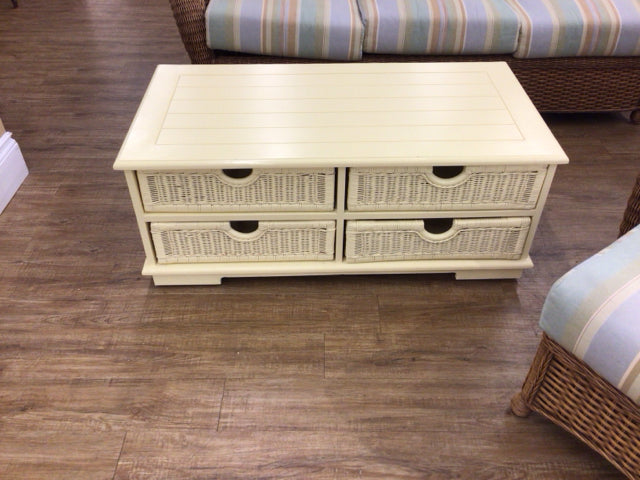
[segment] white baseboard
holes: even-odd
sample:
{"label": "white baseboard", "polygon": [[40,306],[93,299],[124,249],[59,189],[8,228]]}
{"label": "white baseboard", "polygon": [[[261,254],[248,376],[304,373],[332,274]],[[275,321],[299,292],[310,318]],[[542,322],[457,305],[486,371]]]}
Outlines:
{"label": "white baseboard", "polygon": [[13,197],[28,174],[28,170],[22,154],[16,141],[12,139],[10,132],[6,132],[0,136],[0,214],[3,211]]}

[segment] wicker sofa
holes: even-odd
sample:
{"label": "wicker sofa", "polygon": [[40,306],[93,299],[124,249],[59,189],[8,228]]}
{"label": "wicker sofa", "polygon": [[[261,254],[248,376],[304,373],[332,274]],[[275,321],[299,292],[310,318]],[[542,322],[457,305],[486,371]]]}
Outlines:
{"label": "wicker sofa", "polygon": [[[638,176],[620,227],[620,240],[573,269],[551,288],[541,316],[541,326],[544,332],[536,355],[521,391],[512,399],[511,408],[514,414],[524,417],[533,411],[541,414],[573,434],[607,459],[630,479],[640,480],[640,398],[636,392],[638,380],[638,334],[629,334],[640,327],[640,314],[634,304],[640,294],[637,288],[640,228],[640,178]],[[572,287],[577,285],[583,300],[578,299]],[[633,391],[630,396],[621,390]],[[591,342],[587,348],[581,342]],[[575,330],[576,323],[583,330]],[[618,267],[608,267],[617,263]]]}
{"label": "wicker sofa", "polygon": [[[507,62],[539,110],[548,112],[631,111],[631,121],[640,122],[640,56],[586,56],[539,58],[515,58],[512,54],[470,55],[419,55],[373,54],[364,53],[360,60],[372,62],[415,62],[420,61],[433,62],[456,61],[503,61]],[[210,49],[207,44],[205,13],[209,0],[169,0],[184,45],[192,63],[272,63],[322,61],[312,59],[258,55]]]}

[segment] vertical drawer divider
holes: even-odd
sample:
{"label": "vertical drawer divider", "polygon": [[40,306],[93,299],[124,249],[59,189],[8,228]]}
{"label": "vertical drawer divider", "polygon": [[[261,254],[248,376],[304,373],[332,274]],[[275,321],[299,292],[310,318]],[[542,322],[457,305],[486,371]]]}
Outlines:
{"label": "vertical drawer divider", "polygon": [[341,167],[337,169],[336,188],[336,203],[335,207],[336,221],[335,257],[335,261],[340,264],[343,260],[344,255],[345,225],[346,192],[347,186],[347,167]]}

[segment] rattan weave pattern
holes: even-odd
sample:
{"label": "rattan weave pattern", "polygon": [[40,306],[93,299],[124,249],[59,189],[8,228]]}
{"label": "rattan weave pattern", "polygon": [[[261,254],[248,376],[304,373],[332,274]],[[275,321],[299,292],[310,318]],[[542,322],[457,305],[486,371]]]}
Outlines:
{"label": "rattan weave pattern", "polygon": [[636,182],[629,198],[623,219],[620,226],[619,236],[623,235],[640,223],[640,174],[636,177]]}
{"label": "rattan weave pattern", "polygon": [[151,232],[155,247],[158,263],[248,262],[255,261],[280,261],[331,260],[334,256],[335,234],[335,221],[260,221],[255,231],[248,233],[242,233],[234,229],[230,222],[168,222],[151,223]]}
{"label": "rattan weave pattern", "polygon": [[466,167],[452,178],[440,178],[437,169],[419,167],[413,168],[354,168],[349,170],[349,185],[347,199],[347,207],[352,211],[381,210],[452,210],[457,209],[474,210],[498,208],[503,209],[528,209],[535,208],[546,173],[546,167]]}
{"label": "rattan weave pattern", "polygon": [[[606,458],[630,479],[640,480],[640,407],[601,377],[588,366],[544,334],[519,398],[514,399],[515,404],[522,401],[531,409],[545,416],[583,441]],[[518,405],[513,409],[517,413]]]}
{"label": "rattan weave pattern", "polygon": [[617,111],[637,109],[640,105],[640,57],[575,57],[565,58],[514,59],[508,62],[518,79],[538,110],[558,112],[589,111]]}
{"label": "rattan weave pattern", "polygon": [[145,210],[151,212],[209,212],[232,211],[329,211],[334,207],[335,170],[331,168],[302,170],[294,169],[251,169],[244,178],[232,178],[222,170],[196,171],[138,171],[138,179]]}
{"label": "rattan weave pattern", "polygon": [[169,0],[177,26],[183,43],[192,63],[195,64],[206,64],[213,63],[214,57],[213,51],[208,48],[206,44],[206,30],[204,14],[208,0]]}
{"label": "rattan weave pattern", "polygon": [[442,233],[430,233],[425,230],[425,222],[421,220],[366,220],[348,221],[346,229],[345,254],[347,262],[365,262],[397,260],[452,259],[517,259],[521,257],[531,221],[530,217],[509,217],[507,218],[489,218],[455,219],[448,230]]}

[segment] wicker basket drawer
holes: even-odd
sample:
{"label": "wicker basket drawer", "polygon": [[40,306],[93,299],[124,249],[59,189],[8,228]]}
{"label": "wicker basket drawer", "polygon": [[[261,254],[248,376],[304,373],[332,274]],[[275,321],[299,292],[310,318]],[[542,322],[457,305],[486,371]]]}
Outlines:
{"label": "wicker basket drawer", "polygon": [[350,168],[347,201],[347,208],[354,211],[419,210],[450,210],[463,209],[467,210],[496,209],[530,209],[535,207],[547,170],[545,166],[522,167],[507,166],[503,167],[454,167]]}
{"label": "wicker basket drawer", "polygon": [[214,262],[329,260],[334,259],[335,221],[243,221],[239,222],[199,222],[151,223],[151,232],[156,252],[158,263],[191,263]]}
{"label": "wicker basket drawer", "polygon": [[138,180],[145,210],[149,212],[211,212],[234,211],[328,211],[334,209],[335,172],[333,168],[303,170],[293,169],[244,169],[181,171],[138,171]]}
{"label": "wicker basket drawer", "polygon": [[345,257],[348,262],[364,262],[406,260],[441,259],[520,259],[531,223],[530,217],[447,219],[380,221],[347,221],[345,249]]}

